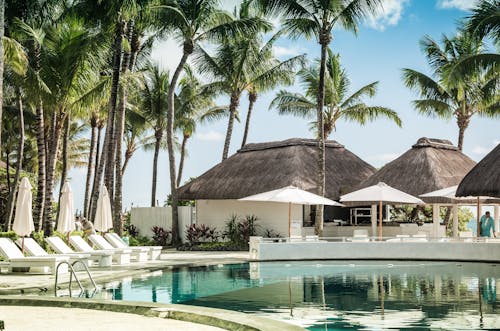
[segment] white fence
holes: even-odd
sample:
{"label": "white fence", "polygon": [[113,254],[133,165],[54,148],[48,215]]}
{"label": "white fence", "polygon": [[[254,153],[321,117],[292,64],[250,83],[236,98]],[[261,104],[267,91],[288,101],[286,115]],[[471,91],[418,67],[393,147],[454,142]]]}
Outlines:
{"label": "white fence", "polygon": [[[172,228],[172,217],[171,206],[166,207],[159,207],[131,208],[131,223],[139,229],[140,235],[152,237],[153,233],[151,229],[155,226],[163,227],[164,229],[171,230]],[[193,215],[194,208],[190,206],[178,206],[180,236],[182,241],[185,242],[185,228],[195,222]]]}

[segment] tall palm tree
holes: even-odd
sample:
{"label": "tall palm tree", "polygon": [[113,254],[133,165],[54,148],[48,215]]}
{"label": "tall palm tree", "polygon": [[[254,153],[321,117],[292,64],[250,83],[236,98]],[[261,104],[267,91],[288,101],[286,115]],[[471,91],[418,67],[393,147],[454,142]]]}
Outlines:
{"label": "tall palm tree", "polygon": [[124,160],[121,172],[123,176],[129,162],[136,151],[141,148],[147,150],[149,146],[156,144],[154,135],[151,135],[148,129],[148,124],[145,117],[140,112],[136,111],[128,111],[126,115],[126,122],[124,138],[125,145]]}
{"label": "tall palm tree", "polygon": [[159,152],[163,142],[165,132],[167,128],[167,100],[169,88],[169,80],[170,76],[168,71],[162,70],[158,64],[149,63],[146,67],[143,88],[140,92],[140,98],[142,113],[152,128],[155,139],[153,165],[151,200],[151,207],[156,206],[156,198],[157,176]]}
{"label": "tall palm tree", "polygon": [[478,70],[472,75],[466,75],[451,81],[443,78],[448,69],[464,58],[481,53],[483,48],[482,42],[468,34],[459,34],[451,39],[443,35],[441,45],[427,35],[421,42],[421,46],[432,69],[432,77],[412,69],[403,69],[403,79],[406,86],[416,91],[422,99],[414,100],[413,104],[417,111],[425,116],[446,119],[455,118],[458,128],[458,150],[463,151],[464,133],[474,115],[489,117],[500,117],[500,97],[498,93],[498,87],[500,83],[500,73],[495,70]]}
{"label": "tall palm tree", "polygon": [[487,36],[489,36],[494,39],[497,43],[500,42],[500,0],[484,0],[479,2],[477,6],[473,9],[466,26],[469,32],[481,39]]}
{"label": "tall palm tree", "polygon": [[169,166],[172,209],[172,240],[174,244],[179,244],[178,204],[175,156],[174,151],[174,128],[175,106],[175,92],[179,78],[188,59],[193,52],[195,47],[200,41],[208,39],[221,40],[245,32],[255,30],[263,20],[255,18],[250,19],[234,20],[230,14],[219,9],[219,0],[192,0],[174,1],[166,0],[164,5],[157,7],[160,18],[161,27],[175,36],[183,45],[183,54],[171,78],[170,85],[168,90],[167,125],[166,136],[169,159]]}
{"label": "tall palm tree", "polygon": [[192,137],[196,130],[197,124],[201,122],[212,121],[219,119],[229,114],[227,106],[216,106],[214,100],[215,94],[204,86],[200,80],[196,76],[190,66],[186,65],[184,71],[184,75],[179,84],[180,89],[176,97],[176,110],[174,127],[181,132],[182,138],[179,167],[176,186],[180,186],[186,153],[186,147],[188,139]]}
{"label": "tall palm tree", "polygon": [[[395,122],[399,126],[401,126],[401,120],[394,110],[380,106],[371,106],[367,105],[363,102],[363,98],[368,97],[374,97],[376,93],[378,82],[373,82],[362,87],[353,93],[349,95],[350,83],[347,73],[340,63],[339,55],[336,55],[329,49],[326,67],[325,92],[325,103],[323,111],[323,129],[326,140],[336,128],[336,124],[338,120],[343,120],[356,122],[363,124],[381,117],[387,118]],[[298,74],[304,86],[305,94],[292,93],[284,90],[280,91],[271,103],[270,108],[276,108],[280,114],[289,114],[312,119],[315,117],[317,95],[318,91],[317,87],[319,78],[318,72],[319,66],[319,59],[314,66],[301,70]],[[315,132],[317,129],[317,122],[313,121],[313,128]]]}
{"label": "tall palm tree", "polygon": [[[299,37],[303,36],[307,38],[315,37],[321,47],[319,79],[316,113],[318,128],[318,146],[319,150],[318,163],[318,176],[317,183],[319,195],[324,196],[325,192],[325,138],[323,130],[323,114],[325,94],[325,86],[327,51],[333,38],[333,29],[338,26],[350,31],[356,32],[360,20],[377,10],[382,2],[381,0],[333,0],[329,1],[317,0],[257,0],[259,7],[266,13],[281,15],[284,19],[283,28],[292,37]],[[316,233],[321,235],[323,230],[323,208],[319,207],[316,216]]]}

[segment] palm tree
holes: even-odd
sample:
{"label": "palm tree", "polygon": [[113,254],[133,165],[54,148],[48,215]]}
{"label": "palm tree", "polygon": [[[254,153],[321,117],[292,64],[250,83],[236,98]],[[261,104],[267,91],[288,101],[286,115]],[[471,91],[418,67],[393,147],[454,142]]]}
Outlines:
{"label": "palm tree", "polygon": [[149,63],[145,68],[144,86],[140,93],[142,113],[152,128],[155,139],[154,155],[153,162],[152,190],[151,195],[151,207],[156,206],[156,197],[157,175],[159,152],[163,142],[165,132],[167,128],[167,101],[169,85],[169,72],[161,69],[158,64]]}
{"label": "palm tree", "polygon": [[[327,52],[333,36],[332,32],[335,27],[339,26],[350,31],[356,32],[360,20],[377,10],[382,0],[333,0],[329,1],[317,0],[257,0],[259,7],[266,13],[281,15],[284,19],[283,28],[292,37],[298,37],[303,36],[307,38],[315,37],[321,47],[320,65],[316,112],[319,154],[318,159],[318,175],[317,186],[319,195],[324,196],[325,192],[325,138],[323,130],[323,115],[325,96],[325,87]],[[316,217],[316,232],[321,236],[323,229],[323,208],[319,208]]]}
{"label": "palm tree", "polygon": [[221,40],[244,32],[255,31],[257,26],[261,26],[262,20],[256,18],[239,20],[234,20],[232,16],[218,8],[219,0],[185,0],[183,1],[166,1],[165,5],[157,7],[162,29],[171,33],[183,44],[183,54],[172,76],[168,90],[167,107],[167,125],[166,136],[169,160],[170,183],[172,202],[172,240],[175,245],[179,243],[178,205],[176,171],[174,148],[175,92],[180,75],[189,57],[193,52],[195,47],[200,41],[208,39]]}
{"label": "palm tree", "polygon": [[189,138],[195,133],[197,124],[200,122],[212,121],[228,115],[228,107],[220,106],[215,106],[214,100],[215,94],[204,86],[194,73],[190,66],[186,65],[184,69],[184,75],[179,84],[180,89],[176,97],[176,110],[174,127],[182,133],[182,138],[179,167],[176,186],[180,186],[186,153],[186,145]]}
{"label": "palm tree", "polygon": [[482,52],[483,43],[467,34],[460,34],[451,39],[443,35],[442,45],[427,36],[421,42],[421,46],[432,69],[432,77],[412,69],[403,69],[403,79],[406,86],[418,92],[421,99],[413,100],[413,105],[419,113],[429,117],[447,119],[455,118],[459,129],[458,138],[458,150],[463,151],[464,135],[472,117],[476,114],[488,117],[496,117],[500,115],[500,98],[498,94],[498,87],[500,76],[497,70],[480,70],[471,75],[466,75],[452,81],[444,79],[447,70],[463,59]]}
{"label": "palm tree", "polygon": [[[353,93],[349,94],[350,81],[344,68],[341,67],[339,55],[335,55],[329,48],[326,66],[325,93],[325,103],[323,111],[323,129],[326,140],[336,128],[336,124],[338,120],[343,120],[357,122],[363,125],[368,121],[372,121],[381,117],[385,117],[393,121],[399,126],[401,126],[401,120],[394,110],[380,106],[368,106],[361,100],[366,97],[374,97],[376,93],[378,82],[373,82],[362,87]],[[316,103],[318,91],[317,87],[319,78],[318,72],[319,64],[319,59],[315,65],[302,70],[298,74],[304,86],[305,91],[305,95],[281,90],[271,103],[270,108],[276,108],[280,114],[290,114],[311,119],[315,118]],[[312,122],[315,132],[317,129],[317,121]]]}
{"label": "palm tree", "polygon": [[124,162],[121,171],[122,176],[124,175],[125,171],[130,160],[136,151],[141,148],[147,150],[149,146],[154,145],[155,143],[155,138],[148,130],[148,124],[145,117],[140,112],[136,111],[128,111],[126,115],[126,122],[124,138],[125,144]]}
{"label": "palm tree", "polygon": [[500,42],[500,0],[484,0],[479,2],[477,6],[473,9],[466,26],[467,30],[480,39],[489,36],[494,39],[497,43]]}

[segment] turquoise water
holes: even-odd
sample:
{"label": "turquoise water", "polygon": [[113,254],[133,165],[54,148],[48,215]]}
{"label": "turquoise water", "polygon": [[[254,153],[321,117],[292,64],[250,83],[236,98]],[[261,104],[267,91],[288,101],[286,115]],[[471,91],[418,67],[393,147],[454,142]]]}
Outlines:
{"label": "turquoise water", "polygon": [[228,309],[287,321],[312,330],[335,330],[349,328],[360,330],[403,329],[470,329],[487,329],[500,328],[500,288],[498,294],[496,287],[500,285],[500,265],[461,263],[379,262],[341,262],[310,261],[302,262],[277,263],[273,262],[236,264],[177,269],[158,272],[138,278],[126,279],[121,282],[108,284],[101,294],[115,300],[127,300],[186,304]]}

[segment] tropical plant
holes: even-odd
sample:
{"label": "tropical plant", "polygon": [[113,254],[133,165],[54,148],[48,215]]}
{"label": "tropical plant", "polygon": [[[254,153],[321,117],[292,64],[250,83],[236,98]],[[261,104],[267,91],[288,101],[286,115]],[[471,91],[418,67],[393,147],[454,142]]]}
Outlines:
{"label": "tropical plant", "polygon": [[156,6],[159,18],[163,29],[173,34],[183,45],[183,54],[171,78],[168,94],[167,128],[166,135],[169,160],[170,183],[172,199],[172,220],[173,242],[176,246],[179,242],[179,227],[177,206],[178,206],[176,170],[174,145],[175,92],[180,75],[189,57],[193,52],[195,47],[200,41],[209,39],[214,40],[221,40],[235,35],[254,30],[263,21],[257,18],[238,20],[234,20],[230,14],[219,9],[217,0],[186,0],[184,1],[167,1],[166,5]]}
{"label": "tropical plant", "polygon": [[[318,129],[317,134],[319,150],[318,157],[318,177],[317,182],[318,194],[324,197],[325,191],[325,138],[323,130],[323,116],[325,97],[325,88],[327,53],[330,44],[333,37],[333,29],[340,26],[346,30],[356,32],[360,20],[376,11],[382,2],[381,0],[354,0],[350,1],[338,0],[325,1],[319,0],[257,0],[258,5],[264,13],[280,15],[284,18],[283,28],[292,38],[303,37],[310,38],[315,37],[321,47],[319,78],[316,113]],[[321,234],[323,230],[323,208],[318,208],[316,215],[316,233]]]}
{"label": "tropical plant", "polygon": [[465,58],[479,54],[483,51],[483,43],[467,34],[459,34],[451,38],[446,36],[442,37],[441,45],[430,37],[426,36],[421,42],[422,49],[432,70],[432,77],[412,69],[403,69],[403,79],[406,86],[418,92],[421,99],[414,100],[413,104],[417,111],[423,115],[433,118],[451,119],[455,118],[458,128],[458,149],[463,151],[464,135],[473,115],[477,115],[491,118],[500,116],[500,97],[498,93],[498,87],[500,83],[500,73],[495,70],[476,70],[473,75],[467,74],[451,81],[443,78],[448,69]]}
{"label": "tropical plant", "polygon": [[494,39],[497,43],[500,42],[500,0],[484,0],[479,2],[477,6],[473,8],[468,20],[466,27],[468,31],[480,39],[489,36]]}
{"label": "tropical plant", "polygon": [[[373,82],[362,87],[353,93],[349,95],[350,83],[347,73],[340,63],[340,56],[335,54],[329,49],[326,67],[325,90],[325,100],[323,112],[323,129],[326,140],[336,128],[336,124],[338,120],[343,120],[356,122],[363,125],[368,121],[372,121],[381,117],[385,117],[393,121],[399,126],[401,126],[401,120],[395,111],[386,107],[376,106],[368,106],[363,102],[363,98],[368,97],[373,97],[377,91],[378,82]],[[312,66],[302,70],[298,74],[304,86],[305,94],[292,93],[284,90],[280,91],[271,103],[270,108],[276,108],[280,114],[290,114],[301,117],[314,119],[316,110],[316,102],[318,95],[318,76],[319,62]],[[317,121],[312,121],[312,127],[316,132],[317,128]]]}

